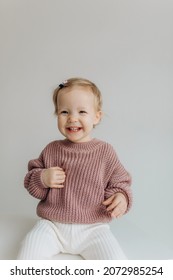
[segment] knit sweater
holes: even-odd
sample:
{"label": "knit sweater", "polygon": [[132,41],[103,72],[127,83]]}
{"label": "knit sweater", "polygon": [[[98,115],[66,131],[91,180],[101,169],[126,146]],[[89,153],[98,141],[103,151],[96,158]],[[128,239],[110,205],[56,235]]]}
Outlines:
{"label": "knit sweater", "polygon": [[[28,164],[28,172],[25,177],[24,184],[25,187],[32,196],[40,200],[37,207],[37,215],[43,218],[64,223],[79,223],[84,224],[102,222],[108,222],[112,219],[110,213],[106,210],[106,206],[102,204],[105,199],[118,192],[122,192],[126,196],[128,203],[127,212],[130,208],[132,203],[132,197],[130,185],[131,183],[131,178],[129,174],[121,164],[112,146],[105,142],[95,138],[90,141],[82,143],[74,143],[66,139],[54,141],[47,145],[41,153],[38,159],[31,160]],[[55,167],[56,166],[60,167],[64,170],[66,177],[63,188],[47,188],[42,180],[41,174],[45,168]]]}

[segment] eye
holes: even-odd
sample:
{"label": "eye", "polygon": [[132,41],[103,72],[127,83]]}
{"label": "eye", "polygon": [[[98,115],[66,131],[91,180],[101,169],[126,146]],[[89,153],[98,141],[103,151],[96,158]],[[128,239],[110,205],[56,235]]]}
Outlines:
{"label": "eye", "polygon": [[59,113],[62,115],[67,115],[68,113],[68,111],[64,110]]}
{"label": "eye", "polygon": [[83,110],[82,109],[79,113],[83,115],[86,114],[87,114],[87,112]]}

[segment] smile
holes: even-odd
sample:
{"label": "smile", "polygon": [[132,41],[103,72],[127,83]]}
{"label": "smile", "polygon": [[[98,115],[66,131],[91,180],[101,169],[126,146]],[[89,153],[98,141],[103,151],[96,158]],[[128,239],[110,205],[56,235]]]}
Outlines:
{"label": "smile", "polygon": [[67,127],[66,129],[71,132],[77,132],[81,130],[83,128],[79,127]]}

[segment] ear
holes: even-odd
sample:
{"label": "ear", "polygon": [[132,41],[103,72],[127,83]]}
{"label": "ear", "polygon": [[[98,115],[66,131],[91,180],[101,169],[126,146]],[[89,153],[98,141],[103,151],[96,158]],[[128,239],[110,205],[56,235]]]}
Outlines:
{"label": "ear", "polygon": [[97,125],[100,121],[103,115],[103,112],[101,111],[97,111],[95,115],[94,125]]}

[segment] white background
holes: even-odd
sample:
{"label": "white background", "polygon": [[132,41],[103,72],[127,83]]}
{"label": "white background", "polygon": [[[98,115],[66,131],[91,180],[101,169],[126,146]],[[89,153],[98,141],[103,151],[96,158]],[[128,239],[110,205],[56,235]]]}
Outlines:
{"label": "white background", "polygon": [[27,164],[30,159],[37,158],[41,151],[50,141],[62,138],[56,127],[56,119],[53,114],[52,91],[61,81],[70,77],[78,76],[90,79],[96,83],[102,92],[104,103],[105,116],[101,124],[94,130],[94,136],[112,144],[117,152],[121,161],[133,177],[134,204],[131,212],[118,223],[128,232],[127,221],[158,240],[173,250],[173,217],[173,186],[172,182],[173,166],[173,17],[173,1],[165,0],[62,0],[0,0],[0,30],[1,34],[0,55],[0,107],[1,134],[0,139],[0,215],[12,214],[32,217],[36,217],[35,210],[38,201],[30,196],[23,186],[23,179],[27,171]]}

